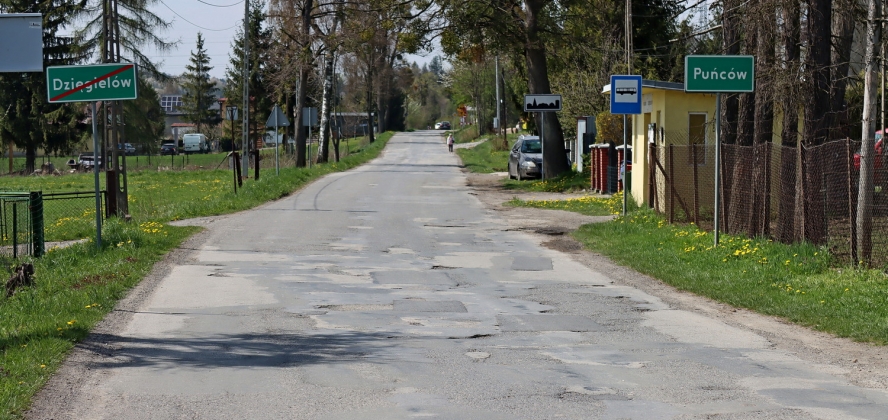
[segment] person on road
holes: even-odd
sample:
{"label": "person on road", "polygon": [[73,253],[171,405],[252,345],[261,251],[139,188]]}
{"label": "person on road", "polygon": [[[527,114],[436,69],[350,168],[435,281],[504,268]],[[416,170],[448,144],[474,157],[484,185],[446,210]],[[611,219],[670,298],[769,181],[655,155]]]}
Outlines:
{"label": "person on road", "polygon": [[452,153],[453,151],[454,138],[452,133],[449,133],[447,139],[448,150]]}

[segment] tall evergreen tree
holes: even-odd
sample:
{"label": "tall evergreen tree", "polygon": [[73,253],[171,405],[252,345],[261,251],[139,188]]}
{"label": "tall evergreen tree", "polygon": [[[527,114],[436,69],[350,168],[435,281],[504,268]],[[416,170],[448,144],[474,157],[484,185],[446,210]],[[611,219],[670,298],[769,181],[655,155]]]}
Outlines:
{"label": "tall evergreen tree", "polygon": [[191,52],[190,62],[186,67],[186,71],[182,76],[183,80],[182,87],[185,92],[182,98],[183,103],[181,109],[184,113],[186,120],[195,124],[198,132],[202,132],[201,125],[210,123],[214,118],[214,112],[208,108],[216,102],[213,94],[216,89],[214,85],[210,80],[209,71],[213,68],[210,64],[210,59],[204,46],[204,40],[202,34],[198,31],[196,50]]}
{"label": "tall evergreen tree", "polygon": [[146,72],[151,76],[156,78],[162,75],[150,58],[142,53],[143,47],[150,46],[156,51],[163,52],[171,50],[176,44],[165,40],[161,35],[163,31],[171,27],[172,23],[161,18],[151,11],[151,6],[157,4],[159,0],[117,0],[117,11],[109,11],[108,0],[79,0],[86,5],[74,15],[82,24],[75,34],[84,41],[84,47],[93,54],[93,60],[102,61],[105,44],[104,22],[109,15],[118,17],[112,21],[119,27],[119,45],[120,61],[138,63],[140,71]]}
{"label": "tall evergreen tree", "polygon": [[[24,149],[26,156],[26,172],[32,172],[35,165],[36,153],[39,148],[46,148],[53,151],[68,151],[71,141],[80,137],[78,132],[84,129],[83,120],[83,109],[76,104],[48,104],[45,78],[43,73],[1,73],[0,78],[0,104],[4,104],[0,112],[0,140],[4,146],[11,144],[20,149]],[[43,67],[76,64],[84,60],[83,50],[75,37],[61,36],[60,32],[69,22],[70,17],[85,6],[86,0],[77,1],[65,0],[0,0],[0,13],[41,13],[43,18]]]}

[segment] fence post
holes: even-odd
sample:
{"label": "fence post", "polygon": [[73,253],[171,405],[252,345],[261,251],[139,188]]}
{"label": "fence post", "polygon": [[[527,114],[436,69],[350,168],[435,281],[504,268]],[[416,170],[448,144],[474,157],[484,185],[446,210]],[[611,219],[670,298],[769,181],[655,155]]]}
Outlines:
{"label": "fence post", "polygon": [[43,256],[45,252],[44,231],[44,221],[43,202],[42,191],[32,191],[29,195],[29,206],[31,227],[32,252],[34,257],[39,257]]}
{"label": "fence post", "polygon": [[693,199],[694,222],[697,227],[700,228],[699,219],[699,194],[697,154],[697,146],[699,146],[695,143],[691,145],[692,155],[693,187],[694,194]]}
{"label": "fence post", "polygon": [[668,170],[667,169],[668,175],[666,178],[667,180],[669,194],[668,203],[668,221],[671,225],[674,221],[674,187],[675,187],[673,158],[674,156],[674,144],[670,144],[668,148],[667,164]]}
{"label": "fence post", "polygon": [[853,173],[852,169],[853,163],[853,158],[850,138],[846,138],[846,171],[848,194],[848,200],[850,232],[850,251],[852,260],[855,264],[858,260],[857,237],[856,224],[856,211],[855,207],[856,202],[853,192]]}
{"label": "fence post", "polygon": [[650,148],[649,159],[649,198],[648,203],[654,208],[655,212],[660,210],[657,205],[656,182],[656,164],[657,158],[656,153],[657,151],[655,142],[649,144]]}

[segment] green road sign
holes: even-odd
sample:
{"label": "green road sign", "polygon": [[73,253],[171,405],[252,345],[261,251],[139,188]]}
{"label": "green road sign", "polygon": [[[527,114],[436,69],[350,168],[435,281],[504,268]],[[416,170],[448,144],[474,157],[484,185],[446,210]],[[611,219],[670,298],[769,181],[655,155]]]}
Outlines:
{"label": "green road sign", "polygon": [[104,100],[128,100],[137,98],[137,79],[135,66],[131,64],[114,64],[106,64],[75,66],[64,66],[46,67],[48,99],[50,103],[99,101]]}
{"label": "green road sign", "polygon": [[689,92],[706,92],[710,93],[725,92],[754,92],[755,64],[754,56],[720,55],[705,56],[697,55],[690,55],[685,57],[685,74],[684,91]]}

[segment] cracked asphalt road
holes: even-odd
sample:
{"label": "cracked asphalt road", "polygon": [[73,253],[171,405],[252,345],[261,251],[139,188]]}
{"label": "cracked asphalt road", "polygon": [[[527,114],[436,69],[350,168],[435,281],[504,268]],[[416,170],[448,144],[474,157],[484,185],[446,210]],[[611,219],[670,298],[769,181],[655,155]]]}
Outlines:
{"label": "cracked asphalt road", "polygon": [[[500,207],[504,193],[493,191],[494,177],[463,174],[456,156],[448,152],[437,131],[396,134],[380,158],[352,171],[329,175],[290,197],[235,215],[190,221],[208,228],[170,256],[75,350],[35,402],[28,418],[79,419],[241,418],[262,419],[544,419],[882,419],[888,403],[881,352],[683,294],[577,248],[562,232],[596,219],[565,213]],[[861,372],[845,359],[857,354],[870,373]]]}

